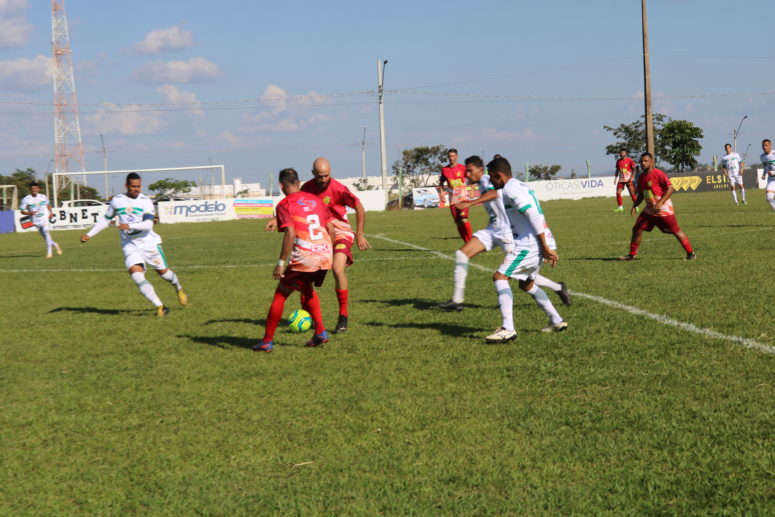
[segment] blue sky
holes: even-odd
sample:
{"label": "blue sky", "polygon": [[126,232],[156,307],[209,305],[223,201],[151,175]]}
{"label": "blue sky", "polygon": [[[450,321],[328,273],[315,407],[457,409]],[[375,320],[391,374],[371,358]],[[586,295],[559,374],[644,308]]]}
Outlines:
{"label": "blue sky", "polygon": [[[276,3],[228,0],[222,2],[66,0],[87,170],[102,169],[100,134],[104,135],[111,170],[224,163],[228,176],[266,183],[266,176],[291,165],[305,174],[315,156],[329,156],[336,176],[360,175],[362,126],[367,126],[367,172],[379,173],[378,114],[375,94],[377,59],[387,59],[385,107],[389,165],[405,147],[442,144],[457,147],[461,155],[501,153],[520,167],[524,162],[563,165],[561,174],[584,173],[587,159],[596,173],[613,169],[604,147],[614,141],[602,126],[634,121],[643,111],[640,12],[639,0],[557,1],[395,1],[391,3],[337,1]],[[749,162],[759,154],[761,138],[775,136],[775,60],[772,34],[760,20],[773,15],[772,1],[649,0],[650,47],[655,111],[693,122],[704,129],[702,163],[720,153],[742,117],[748,114],[737,145],[742,153],[751,142]],[[0,171],[31,167],[43,173],[53,156],[52,88],[50,79],[51,33],[50,1],[0,0]]]}

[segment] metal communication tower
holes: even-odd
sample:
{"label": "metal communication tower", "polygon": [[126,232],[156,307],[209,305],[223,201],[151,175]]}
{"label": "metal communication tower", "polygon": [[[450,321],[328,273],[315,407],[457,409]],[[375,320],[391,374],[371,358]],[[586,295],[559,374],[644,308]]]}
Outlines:
{"label": "metal communication tower", "polygon": [[51,0],[52,12],[52,39],[54,106],[55,147],[54,159],[55,172],[81,172],[85,171],[83,147],[79,120],[78,107],[72,62],[67,21],[65,11],[64,0]]}

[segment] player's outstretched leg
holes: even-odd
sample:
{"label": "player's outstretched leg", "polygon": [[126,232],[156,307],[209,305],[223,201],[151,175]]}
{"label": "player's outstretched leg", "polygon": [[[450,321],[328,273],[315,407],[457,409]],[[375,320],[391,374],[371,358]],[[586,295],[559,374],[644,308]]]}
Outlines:
{"label": "player's outstretched leg", "polygon": [[179,303],[182,306],[186,306],[188,303],[187,295],[185,293],[180,283],[176,274],[170,269],[166,269],[164,273],[159,272],[160,276],[174,286],[176,290]]}
{"label": "player's outstretched leg", "polygon": [[337,323],[332,333],[344,332],[348,329],[349,307],[349,285],[346,273],[346,269],[348,262],[348,255],[345,253],[334,253],[332,269],[335,277],[335,292],[339,307]]}
{"label": "player's outstretched leg", "polygon": [[771,208],[775,211],[775,192],[769,191],[767,191],[766,195],[766,199],[769,204],[770,204]]}
{"label": "player's outstretched leg", "polygon": [[740,183],[740,188],[742,203],[743,205],[747,205],[746,195],[744,186],[741,184]]}
{"label": "player's outstretched leg", "polygon": [[52,252],[53,241],[50,235],[50,232],[47,226],[43,225],[36,227],[46,243],[47,251],[46,258],[52,258],[53,255]]}
{"label": "player's outstretched leg", "polygon": [[486,337],[486,341],[490,343],[501,343],[514,340],[517,336],[513,322],[513,296],[508,279],[504,276],[496,273],[493,278],[500,310],[502,317],[502,326],[494,331],[494,333]]}
{"label": "player's outstretched leg", "polygon": [[328,335],[323,322],[322,313],[319,298],[311,284],[307,284],[301,291],[301,297],[302,307],[310,313],[313,321],[315,335],[307,342],[305,346],[312,347],[316,347],[328,342]]}
{"label": "player's outstretched leg", "polygon": [[273,350],[273,338],[282,316],[286,300],[292,292],[290,289],[280,284],[276,289],[266,320],[265,333],[260,343],[252,347],[252,350],[270,352]]}
{"label": "player's outstretched leg", "polygon": [[469,262],[471,258],[485,251],[486,247],[478,237],[474,236],[455,253],[455,264],[453,272],[453,277],[454,285],[452,297],[450,301],[440,303],[436,306],[444,310],[451,310],[462,311],[464,307],[463,304]]}
{"label": "player's outstretched leg", "polygon": [[565,283],[563,282],[555,282],[550,279],[539,274],[537,274],[534,280],[535,285],[548,288],[555,292],[560,298],[564,305],[569,306],[571,305],[572,301],[570,294]]}
{"label": "player's outstretched leg", "polygon": [[152,285],[146,280],[144,271],[135,271],[130,273],[132,280],[136,283],[140,293],[156,307],[157,311],[157,316],[162,317],[166,315],[169,311],[164,305],[156,294]]}
{"label": "player's outstretched leg", "polygon": [[558,332],[566,330],[568,325],[559,314],[544,291],[537,286],[533,281],[520,281],[520,288],[532,297],[536,303],[545,313],[549,318],[549,325],[541,330],[543,332]]}

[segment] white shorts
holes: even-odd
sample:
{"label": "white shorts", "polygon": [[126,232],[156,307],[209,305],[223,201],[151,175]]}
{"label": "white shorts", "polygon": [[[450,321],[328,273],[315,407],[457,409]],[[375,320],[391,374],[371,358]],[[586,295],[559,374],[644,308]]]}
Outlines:
{"label": "white shorts", "polygon": [[517,248],[512,251],[507,253],[502,264],[497,271],[505,276],[519,280],[533,280],[537,275],[543,261],[543,256],[537,248]]}
{"label": "white shorts", "polygon": [[[486,251],[490,251],[497,246],[506,251],[507,249],[504,241],[500,238],[495,230],[490,227],[474,232],[473,236],[482,243]],[[513,248],[513,244],[511,242],[509,247]]]}
{"label": "white shorts", "polygon": [[156,270],[168,269],[168,265],[164,254],[160,244],[149,248],[139,248],[133,245],[129,245],[124,248],[125,265],[127,269],[134,265],[142,265],[145,269],[145,264],[149,265]]}
{"label": "white shorts", "polygon": [[729,173],[728,176],[729,181],[731,185],[737,184],[741,186],[743,186],[743,180],[741,175],[737,173]]}
{"label": "white shorts", "polygon": [[766,191],[769,192],[775,192],[775,176],[771,176],[769,175],[767,176],[767,180]]}

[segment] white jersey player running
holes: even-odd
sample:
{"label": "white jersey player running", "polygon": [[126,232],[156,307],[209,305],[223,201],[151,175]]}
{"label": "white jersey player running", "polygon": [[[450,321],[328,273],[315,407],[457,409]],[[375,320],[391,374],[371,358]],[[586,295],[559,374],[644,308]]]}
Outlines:
{"label": "white jersey player running", "polygon": [[113,197],[105,214],[89,232],[81,237],[81,242],[86,242],[98,233],[109,226],[112,219],[117,218],[120,238],[126,266],[131,277],[137,285],[140,291],[157,309],[157,316],[165,316],[169,311],[157,296],[153,287],[145,278],[145,264],[149,264],[164,279],[176,288],[179,303],[183,306],[187,305],[187,297],[175,273],[169,268],[161,246],[161,237],[153,231],[154,208],[150,199],[141,193],[141,177],[136,173],[130,173],[126,180],[127,192]]}
{"label": "white jersey player running", "polygon": [[732,192],[732,196],[735,203],[739,205],[735,185],[738,185],[741,195],[743,205],[747,205],[746,196],[742,176],[742,161],[740,155],[732,150],[731,144],[725,144],[724,148],[726,153],[720,160],[721,166],[728,178]]}
{"label": "white jersey player running", "polygon": [[52,258],[52,247],[56,249],[57,253],[61,255],[62,251],[58,244],[52,240],[49,223],[49,217],[54,215],[49,201],[46,195],[40,193],[40,186],[34,182],[29,185],[31,193],[23,198],[21,203],[20,210],[23,215],[31,216],[33,223],[46,242],[47,250],[46,258]]}
{"label": "white jersey player running", "polygon": [[766,192],[766,198],[771,207],[775,210],[775,152],[773,152],[771,140],[765,138],[762,142],[763,153],[760,158],[763,166],[762,180],[767,179]]}
{"label": "white jersey player running", "polygon": [[[491,184],[489,175],[485,174],[483,162],[478,156],[471,156],[465,160],[467,177],[470,183],[479,183],[480,197],[474,200],[461,202],[456,204],[461,210],[482,203],[488,215],[488,226],[474,233],[473,237],[455,253],[454,284],[453,298],[449,301],[438,304],[440,309],[462,311],[464,307],[463,302],[469,260],[480,253],[499,247],[505,252],[510,252],[514,247],[514,241],[509,221],[504,209],[501,189],[497,189]],[[556,292],[566,306],[571,304],[571,297],[564,282],[557,283],[538,274],[535,279],[535,283],[541,287],[547,287]]]}
{"label": "white jersey player running", "polygon": [[546,294],[534,281],[543,261],[547,261],[554,267],[558,260],[554,239],[545,221],[540,204],[534,193],[528,185],[512,178],[511,166],[505,158],[496,158],[487,165],[491,181],[494,186],[503,190],[502,195],[503,204],[514,236],[514,248],[507,253],[502,264],[493,276],[502,318],[502,326],[487,338],[487,342],[506,342],[516,338],[513,321],[513,296],[508,280],[512,278],[518,279],[520,289],[531,295],[536,303],[549,317],[549,325],[541,330],[545,332],[558,332],[566,330],[568,326],[556,310]]}

